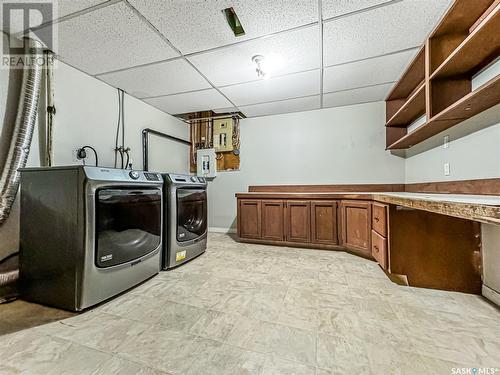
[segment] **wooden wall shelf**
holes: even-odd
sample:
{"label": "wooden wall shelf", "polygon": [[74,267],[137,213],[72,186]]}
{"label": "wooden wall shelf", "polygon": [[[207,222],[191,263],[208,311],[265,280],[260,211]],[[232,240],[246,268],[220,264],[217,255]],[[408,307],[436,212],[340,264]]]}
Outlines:
{"label": "wooden wall shelf", "polygon": [[470,73],[474,74],[476,69],[484,67],[486,61],[490,61],[497,57],[499,53],[500,39],[500,3],[495,8],[468,36],[448,57],[431,75],[429,79],[434,79],[461,75]]}
{"label": "wooden wall shelf", "polygon": [[500,101],[500,76],[498,75],[474,91],[465,96],[448,107],[412,132],[407,134],[389,146],[388,149],[404,149],[409,148],[416,144],[453,126],[499,103]]}
{"label": "wooden wall shelf", "polygon": [[390,127],[393,126],[406,126],[419,117],[425,114],[426,110],[425,105],[425,84],[422,82],[421,84],[415,91],[405,102],[395,114],[387,121],[386,126]]}
{"label": "wooden wall shelf", "polygon": [[[409,148],[495,105],[500,103],[500,84],[498,75],[477,89],[471,92],[473,76],[499,57],[500,51],[500,0],[456,0],[426,41],[424,46],[413,60],[386,99],[386,146],[389,150]],[[412,122],[425,113],[428,121],[410,133],[408,129]]]}

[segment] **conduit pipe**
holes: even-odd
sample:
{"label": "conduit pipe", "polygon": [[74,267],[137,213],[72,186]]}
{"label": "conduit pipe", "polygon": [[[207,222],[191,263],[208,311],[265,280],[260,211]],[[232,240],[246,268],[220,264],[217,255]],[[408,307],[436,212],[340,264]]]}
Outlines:
{"label": "conduit pipe", "polygon": [[4,223],[9,215],[17,193],[20,181],[20,174],[19,169],[25,167],[29,154],[31,142],[37,116],[38,102],[40,96],[43,65],[39,63],[38,58],[41,53],[42,44],[37,41],[27,38],[26,43],[25,61],[30,63],[24,65],[23,71],[22,83],[16,119],[14,124],[4,124],[4,126],[13,126],[12,137],[6,159],[4,165],[0,166],[0,226]]}

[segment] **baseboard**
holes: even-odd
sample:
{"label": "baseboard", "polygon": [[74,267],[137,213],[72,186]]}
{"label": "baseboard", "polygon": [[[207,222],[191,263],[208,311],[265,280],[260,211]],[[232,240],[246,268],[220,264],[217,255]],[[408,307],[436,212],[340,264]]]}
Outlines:
{"label": "baseboard", "polygon": [[498,306],[500,306],[500,293],[499,293],[496,291],[483,284],[482,287],[482,295],[489,300]]}
{"label": "baseboard", "polygon": [[237,232],[236,229],[232,228],[213,227],[209,227],[208,230],[209,232],[216,233],[233,234]]}

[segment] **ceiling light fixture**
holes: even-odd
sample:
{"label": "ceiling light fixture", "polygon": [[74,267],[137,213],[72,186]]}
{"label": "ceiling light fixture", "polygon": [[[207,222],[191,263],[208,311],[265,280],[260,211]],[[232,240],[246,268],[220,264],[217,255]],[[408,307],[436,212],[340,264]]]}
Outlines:
{"label": "ceiling light fixture", "polygon": [[256,55],[252,57],[252,62],[254,62],[256,66],[256,71],[258,78],[262,79],[266,79],[269,78],[269,73],[266,68],[265,65],[265,61],[264,56],[260,55]]}

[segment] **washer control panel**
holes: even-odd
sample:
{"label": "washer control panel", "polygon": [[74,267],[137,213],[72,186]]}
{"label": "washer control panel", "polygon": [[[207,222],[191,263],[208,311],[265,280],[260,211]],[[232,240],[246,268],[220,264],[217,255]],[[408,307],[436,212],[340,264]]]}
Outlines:
{"label": "washer control panel", "polygon": [[167,174],[171,182],[175,184],[179,184],[206,185],[207,181],[204,177],[200,177],[187,175]]}
{"label": "washer control panel", "polygon": [[149,181],[160,181],[161,177],[160,179],[161,176],[155,173],[145,172],[144,173],[145,178]]}
{"label": "washer control panel", "polygon": [[162,184],[163,180],[162,175],[158,173],[141,171],[139,170],[129,170],[112,168],[108,168],[84,166],[83,169],[88,179],[92,180],[107,181],[129,182],[146,183]]}

